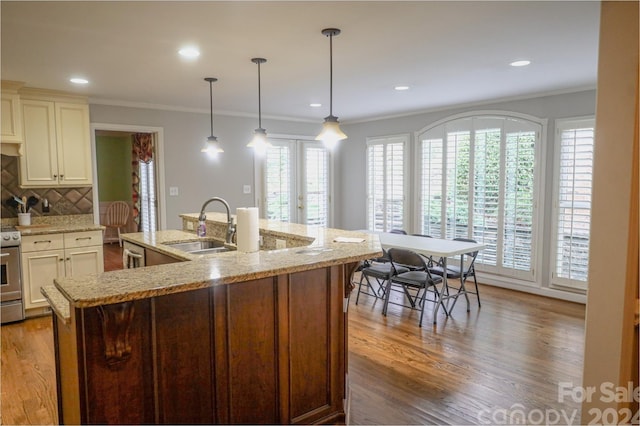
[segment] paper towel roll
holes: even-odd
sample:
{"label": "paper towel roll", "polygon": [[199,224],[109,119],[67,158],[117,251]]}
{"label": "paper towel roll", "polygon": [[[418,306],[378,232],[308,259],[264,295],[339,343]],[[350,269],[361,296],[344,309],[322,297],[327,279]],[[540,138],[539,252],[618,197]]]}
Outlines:
{"label": "paper towel roll", "polygon": [[249,208],[236,208],[237,222],[237,250],[241,252],[255,252],[259,250],[259,219],[258,208],[254,207]]}

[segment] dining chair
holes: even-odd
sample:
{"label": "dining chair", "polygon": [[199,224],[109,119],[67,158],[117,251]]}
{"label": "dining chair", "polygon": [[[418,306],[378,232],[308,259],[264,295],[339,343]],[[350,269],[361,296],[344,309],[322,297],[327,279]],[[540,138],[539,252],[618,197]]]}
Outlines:
{"label": "dining chair", "polygon": [[[383,257],[364,261],[361,268],[361,273],[356,300],[356,305],[358,304],[359,298],[361,292],[368,295],[374,296],[376,299],[385,297],[385,283],[394,275],[408,271],[406,267],[397,265],[395,266],[391,263],[387,253],[383,248]],[[367,292],[362,291],[363,279],[367,287]],[[373,287],[372,280],[377,285],[377,289]]]}
{"label": "dining chair", "polygon": [[[442,301],[440,292],[438,290],[436,285],[442,283],[443,278],[439,276],[433,276],[428,269],[427,260],[419,254],[407,249],[391,248],[388,252],[391,263],[395,268],[404,267],[408,268],[408,271],[394,275],[387,281],[387,285],[385,291],[385,301],[382,314],[386,316],[389,303],[420,310],[419,326],[422,327],[425,304],[425,300],[435,302],[434,309],[440,304],[448,317],[448,311]],[[401,291],[408,301],[409,305],[405,303],[397,303],[391,301],[391,291]],[[434,293],[434,299],[427,299],[426,295],[429,290]],[[434,325],[436,322],[436,318],[434,314]],[[399,290],[394,289],[394,287],[399,288]]]}
{"label": "dining chair", "polygon": [[390,233],[399,234],[407,235],[407,232],[405,230],[401,229],[392,229],[388,232]]}
{"label": "dining chair", "polygon": [[[447,280],[452,279],[460,279],[460,288],[457,290],[470,294],[474,294],[477,296],[478,306],[481,307],[477,280],[474,265],[478,254],[478,250],[473,252],[465,253],[462,257],[466,256],[466,261],[462,258],[462,266],[453,264],[447,264],[447,270],[446,272]],[[430,268],[431,273],[440,276],[444,276],[444,270],[441,263]],[[475,292],[467,290],[465,286],[466,282],[469,277],[473,277],[475,286]],[[477,243],[477,241],[473,239],[463,238],[454,238],[453,241],[459,241]],[[457,297],[456,299],[451,307],[452,310],[457,300]],[[452,287],[451,286],[448,280],[448,287]]]}
{"label": "dining chair", "polygon": [[105,214],[105,221],[104,226],[108,229],[116,229],[118,237],[119,246],[122,247],[121,230],[126,228],[129,218],[129,205],[123,201],[116,201],[109,204]]}
{"label": "dining chair", "polygon": [[123,269],[130,269],[137,268],[141,266],[141,259],[144,259],[142,254],[135,253],[126,248],[123,251]]}

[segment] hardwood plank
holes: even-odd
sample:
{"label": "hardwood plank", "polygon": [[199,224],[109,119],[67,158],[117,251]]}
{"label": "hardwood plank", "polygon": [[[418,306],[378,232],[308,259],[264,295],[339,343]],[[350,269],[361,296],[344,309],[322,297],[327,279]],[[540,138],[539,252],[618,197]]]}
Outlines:
{"label": "hardwood plank", "polygon": [[390,305],[387,318],[381,316],[382,303],[369,296],[360,296],[359,306],[352,300],[349,309],[349,369],[351,384],[351,421],[356,424],[369,423],[414,424],[477,424],[500,409],[511,409],[521,403],[525,412],[535,409],[564,411],[570,417],[575,413],[574,423],[579,423],[579,404],[571,402],[558,403],[558,382],[570,382],[581,385],[584,321],[584,306],[571,303],[493,287],[481,286],[482,308],[472,305],[471,313],[467,313],[464,304],[457,305],[451,318],[439,317],[437,326],[427,327],[426,319],[422,329],[417,326],[418,311]]}
{"label": "hardwood plank", "polygon": [[[521,403],[525,410],[539,409],[562,410],[569,415],[579,406],[571,401],[558,402],[558,382],[571,382],[579,386],[582,381],[584,334],[584,305],[481,285],[482,309],[472,302],[471,312],[467,313],[465,303],[457,304],[450,319],[440,313],[436,327],[431,325],[428,305],[422,329],[417,326],[419,312],[390,304],[387,318],[381,315],[382,303],[364,294],[356,307],[354,293],[349,308],[349,376],[351,391],[350,423],[356,424],[479,424],[479,410],[507,409]],[[57,424],[57,416],[53,342],[50,316],[2,326],[2,400],[2,424]],[[580,424],[579,412],[573,423]]]}
{"label": "hardwood plank", "polygon": [[52,320],[50,316],[31,319],[26,321],[3,325],[1,329],[2,352],[1,359],[1,406],[2,424],[54,424],[58,423],[57,412],[57,401],[55,379],[55,364],[53,343]]}

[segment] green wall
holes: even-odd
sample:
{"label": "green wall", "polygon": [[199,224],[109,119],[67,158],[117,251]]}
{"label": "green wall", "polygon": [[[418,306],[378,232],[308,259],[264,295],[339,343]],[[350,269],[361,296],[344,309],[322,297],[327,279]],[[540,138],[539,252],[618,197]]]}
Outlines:
{"label": "green wall", "polygon": [[96,136],[96,148],[99,201],[129,201],[131,197],[131,140],[129,135],[120,137],[112,136]]}

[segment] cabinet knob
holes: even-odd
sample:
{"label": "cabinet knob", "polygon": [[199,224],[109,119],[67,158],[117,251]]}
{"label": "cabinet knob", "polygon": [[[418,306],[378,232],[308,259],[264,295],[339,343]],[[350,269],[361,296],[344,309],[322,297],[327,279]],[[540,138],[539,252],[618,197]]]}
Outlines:
{"label": "cabinet knob", "polygon": [[62,173],[60,176],[60,179],[63,179],[64,177],[64,176]]}
{"label": "cabinet knob", "polygon": [[53,176],[54,179],[57,179],[57,176],[59,175],[55,174]]}
{"label": "cabinet knob", "polygon": [[59,262],[63,262],[64,260],[64,258],[59,258]]}

